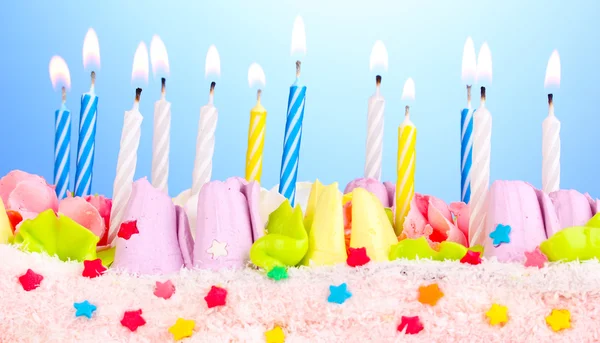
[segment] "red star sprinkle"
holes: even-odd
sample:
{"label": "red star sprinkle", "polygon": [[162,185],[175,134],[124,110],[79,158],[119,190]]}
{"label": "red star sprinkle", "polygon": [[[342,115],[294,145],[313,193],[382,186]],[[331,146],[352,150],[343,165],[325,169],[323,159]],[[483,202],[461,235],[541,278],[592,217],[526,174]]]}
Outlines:
{"label": "red star sprinkle", "polygon": [[533,251],[524,253],[526,258],[525,264],[525,267],[535,267],[540,268],[544,267],[545,262],[549,262],[547,256],[543,254],[538,245]]}
{"label": "red star sprinkle", "polygon": [[349,248],[348,252],[349,252],[347,260],[347,264],[352,267],[362,266],[368,263],[370,260],[366,252],[366,248],[364,247],[360,247],[362,248]]}
{"label": "red star sprinkle", "polygon": [[133,220],[131,221],[123,222],[120,226],[117,236],[126,240],[130,239],[132,235],[136,234],[140,234],[137,228],[137,220]]}
{"label": "red star sprinkle", "polygon": [[468,250],[466,254],[464,256],[460,261],[460,263],[464,263],[473,265],[477,265],[481,263],[483,261],[480,257],[481,252],[471,251],[473,250]]}
{"label": "red star sprinkle", "polygon": [[18,279],[20,283],[25,291],[30,291],[35,289],[39,287],[43,279],[43,276],[34,272],[30,269],[28,269],[26,273],[20,276]]}
{"label": "red star sprinkle", "polygon": [[418,316],[406,317],[408,316],[402,316],[401,318],[401,322],[397,328],[397,331],[401,332],[406,328],[405,334],[416,334],[423,330],[424,328]]}
{"label": "red star sprinkle", "polygon": [[107,269],[102,264],[101,259],[97,258],[99,259],[91,260],[86,260],[82,263],[84,263],[84,269],[82,273],[82,276],[90,278],[94,278],[99,276],[103,274]]}
{"label": "red star sprinkle", "polygon": [[173,295],[175,291],[175,287],[171,281],[172,280],[167,280],[166,282],[162,283],[158,281],[156,283],[154,294],[156,296],[164,299],[168,299]]}
{"label": "red star sprinkle", "polygon": [[146,324],[146,322],[142,316],[142,311],[143,310],[140,309],[133,311],[128,311],[124,312],[123,319],[119,322],[123,325],[121,326],[127,327],[131,332],[135,331],[139,328],[138,327],[142,326]]}
{"label": "red star sprinkle", "polygon": [[207,304],[208,308],[212,308],[218,306],[224,306],[226,303],[227,290],[223,288],[215,286],[212,286],[210,290],[207,295],[204,298]]}

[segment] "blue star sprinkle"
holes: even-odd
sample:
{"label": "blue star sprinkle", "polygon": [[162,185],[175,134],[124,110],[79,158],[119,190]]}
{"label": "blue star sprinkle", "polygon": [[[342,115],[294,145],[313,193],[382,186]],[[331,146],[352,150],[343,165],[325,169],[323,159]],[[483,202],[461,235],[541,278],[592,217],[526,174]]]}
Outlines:
{"label": "blue star sprinkle", "polygon": [[330,290],[330,294],[328,298],[328,302],[333,303],[342,304],[353,295],[347,290],[347,283],[343,283],[338,286],[333,286],[332,284],[329,288]]}
{"label": "blue star sprinkle", "polygon": [[510,225],[506,225],[498,224],[495,230],[489,234],[489,237],[493,240],[493,244],[494,246],[498,246],[503,243],[510,243],[510,239],[509,235],[511,231],[511,229]]}
{"label": "blue star sprinkle", "polygon": [[78,303],[74,303],[74,306],[76,310],[76,312],[75,316],[77,317],[84,316],[88,318],[89,319],[91,318],[93,313],[97,308],[97,307],[89,302],[89,301],[85,300],[85,301]]}

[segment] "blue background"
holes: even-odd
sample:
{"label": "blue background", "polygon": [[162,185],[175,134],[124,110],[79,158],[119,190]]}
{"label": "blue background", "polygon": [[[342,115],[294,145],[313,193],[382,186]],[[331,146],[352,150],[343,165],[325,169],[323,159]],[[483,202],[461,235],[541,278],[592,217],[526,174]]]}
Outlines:
{"label": "blue background", "polygon": [[[562,188],[573,188],[599,196],[597,138],[600,125],[599,97],[600,1],[409,1],[405,0],[335,1],[153,1],[13,1],[0,3],[0,141],[0,175],[17,168],[52,179],[54,111],[60,106],[60,92],[52,89],[48,74],[48,63],[53,54],[61,55],[70,66],[72,87],[67,104],[74,114],[71,180],[75,177],[75,156],[80,95],[89,89],[89,73],[82,68],[82,43],[87,30],[93,26],[99,37],[102,66],[97,79],[99,107],[93,192],[111,195],[124,111],[131,108],[135,90],[130,82],[133,54],[141,39],[149,45],[152,35],[159,34],[168,49],[171,68],[167,95],[172,104],[172,132],[169,188],[172,196],[190,187],[200,106],[206,104],[210,80],[204,78],[204,61],[208,47],[214,43],[220,52],[222,75],[217,81],[215,102],[220,114],[212,178],[221,179],[244,173],[249,111],[255,105],[255,91],[247,86],[247,69],[252,62],[259,62],[268,78],[262,101],[268,112],[262,184],[269,188],[278,183],[288,89],[294,78],[294,60],[290,55],[291,29],[296,15],[304,16],[307,40],[307,55],[303,60],[303,81],[308,87],[298,180],[340,181],[341,188],[353,178],[362,176],[365,154],[367,98],[374,92],[374,73],[369,71],[369,56],[374,42],[379,39],[386,44],[389,55],[389,72],[383,74],[382,92],[386,100],[383,180],[395,179],[397,127],[402,120],[405,104],[400,98],[404,81],[412,76],[416,84],[416,100],[412,105],[413,120],[418,129],[416,191],[436,195],[448,201],[460,198],[459,135],[460,112],[467,102],[461,78],[462,49],[467,36],[472,36],[477,50],[485,40],[490,44],[493,60],[493,83],[488,89],[488,104],[493,120],[491,179],[522,179],[541,187],[541,122],[547,114],[547,99],[543,84],[547,61],[553,49],[559,49],[562,65],[562,86],[555,94],[556,113],[562,124]],[[136,177],[150,176],[153,104],[159,98],[160,80],[151,78],[142,95],[141,110],[144,117]]]}

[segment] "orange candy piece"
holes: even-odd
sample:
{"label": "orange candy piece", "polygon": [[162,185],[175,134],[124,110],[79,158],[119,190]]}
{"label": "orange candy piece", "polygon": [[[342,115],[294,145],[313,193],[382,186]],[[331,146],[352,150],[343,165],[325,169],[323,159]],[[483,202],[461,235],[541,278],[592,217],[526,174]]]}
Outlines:
{"label": "orange candy piece", "polygon": [[418,301],[423,304],[426,304],[431,306],[435,306],[439,300],[444,296],[444,294],[436,283],[425,286],[420,286],[418,292],[419,293],[418,297]]}
{"label": "orange candy piece", "polygon": [[13,235],[16,230],[16,227],[23,219],[20,213],[16,211],[11,210],[7,210],[6,213],[8,217],[11,227],[13,233]]}

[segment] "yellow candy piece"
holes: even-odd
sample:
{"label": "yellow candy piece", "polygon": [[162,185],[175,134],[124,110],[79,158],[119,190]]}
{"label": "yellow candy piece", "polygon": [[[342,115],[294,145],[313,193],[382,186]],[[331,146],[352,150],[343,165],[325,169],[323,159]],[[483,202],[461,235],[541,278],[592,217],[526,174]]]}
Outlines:
{"label": "yellow candy piece", "polygon": [[265,332],[265,337],[266,343],[284,343],[285,341],[285,335],[282,328],[279,326],[277,326],[272,329],[268,331]]}
{"label": "yellow candy piece", "polygon": [[306,209],[305,208],[304,226],[307,232],[310,232],[312,225],[316,209],[317,209],[317,202],[320,195],[324,187],[322,183],[317,179],[312,185]]}
{"label": "yellow candy piece", "polygon": [[508,310],[506,306],[501,305],[494,303],[491,307],[486,313],[486,316],[489,320],[490,325],[494,326],[500,324],[504,324],[508,322]]}
{"label": "yellow candy piece", "polygon": [[366,247],[368,257],[374,261],[387,261],[391,245],[398,243],[398,239],[391,224],[383,206],[377,197],[373,194],[362,188],[357,188],[353,190],[352,203],[352,225],[350,247],[355,248]]}
{"label": "yellow candy piece", "polygon": [[351,201],[352,201],[353,196],[353,192],[349,192],[349,193],[344,194],[342,198],[342,205],[344,205]]}
{"label": "yellow candy piece", "polygon": [[12,231],[10,222],[8,218],[4,204],[0,197],[0,244],[6,244],[12,242],[13,237],[13,233]]}
{"label": "yellow candy piece", "polygon": [[344,233],[343,212],[341,204],[341,195],[338,189],[338,184],[334,183],[324,187],[319,192],[319,188],[313,186],[313,190],[310,195],[309,199],[316,197],[318,192],[318,198],[315,204],[316,208],[308,236],[309,236],[309,246],[308,251],[303,261],[304,265],[329,265],[346,262],[347,256]]}
{"label": "yellow candy piece", "polygon": [[175,341],[181,340],[181,339],[192,336],[195,325],[195,320],[187,320],[182,318],[178,318],[175,324],[167,330],[173,335]]}
{"label": "yellow candy piece", "polygon": [[558,309],[553,309],[550,315],[545,318],[547,323],[552,329],[552,330],[556,332],[561,330],[570,328],[570,313],[568,310]]}

